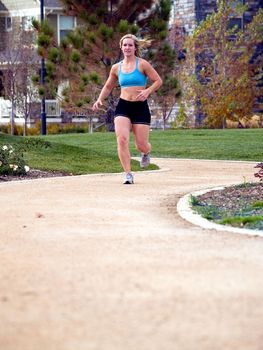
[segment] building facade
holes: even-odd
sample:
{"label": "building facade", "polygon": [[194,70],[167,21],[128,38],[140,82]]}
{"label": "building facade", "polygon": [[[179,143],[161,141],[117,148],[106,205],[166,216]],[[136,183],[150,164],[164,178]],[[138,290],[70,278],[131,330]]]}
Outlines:
{"label": "building facade", "polygon": [[[217,0],[173,0],[172,6],[171,19],[172,23],[177,21],[182,23],[183,28],[187,34],[191,34],[196,26],[210,14],[216,10],[217,6]],[[251,22],[252,18],[256,13],[263,5],[262,0],[235,0],[234,4],[235,3],[240,4],[245,4],[248,6],[247,10],[242,17],[233,19],[233,24],[238,25],[241,29],[245,25]]]}
{"label": "building facade", "polygon": [[[0,0],[0,123],[8,123],[12,107],[11,102],[5,95],[3,76],[8,66],[9,61],[15,60],[16,54],[16,50],[21,47],[21,35],[26,36],[26,43],[30,43],[34,49],[36,54],[35,56],[40,68],[40,59],[36,52],[36,32],[33,30],[32,23],[33,18],[40,20],[40,0]],[[44,0],[44,17],[47,18],[54,30],[57,42],[60,43],[61,39],[77,25],[76,18],[71,16],[65,16],[62,4],[59,0]],[[46,100],[46,104],[47,118],[57,121],[61,120],[61,115],[59,106],[56,100]],[[16,123],[23,123],[23,115],[17,108],[15,114]],[[39,107],[35,109],[36,113],[40,115],[40,101],[37,99],[34,104]],[[22,58],[18,58],[16,63],[20,63]],[[37,114],[35,117],[38,118]]]}

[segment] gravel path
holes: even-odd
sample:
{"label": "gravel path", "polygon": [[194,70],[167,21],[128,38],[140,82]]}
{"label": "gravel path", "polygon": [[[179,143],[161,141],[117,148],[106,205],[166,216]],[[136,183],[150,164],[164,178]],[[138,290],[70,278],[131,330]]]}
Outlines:
{"label": "gravel path", "polygon": [[248,181],[254,181],[254,163],[238,162],[154,159],[162,167],[161,171],[139,173],[135,175],[136,185],[124,187],[120,174],[51,178],[0,183],[0,263],[0,349],[7,350],[237,350],[261,350],[263,342],[263,238],[202,229],[192,225],[177,215],[176,206],[178,199],[186,193],[212,187],[242,183],[244,178]]}

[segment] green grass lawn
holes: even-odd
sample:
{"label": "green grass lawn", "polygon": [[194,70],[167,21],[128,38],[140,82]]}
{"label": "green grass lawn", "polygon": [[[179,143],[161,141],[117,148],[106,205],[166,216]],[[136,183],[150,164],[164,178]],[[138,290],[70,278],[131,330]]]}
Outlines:
{"label": "green grass lawn", "polygon": [[[150,134],[150,141],[152,144],[152,157],[158,157],[209,159],[241,160],[256,161],[263,161],[263,129],[241,129],[211,130],[197,129],[195,130],[174,130],[159,131],[153,130]],[[31,145],[28,150],[24,152],[24,156],[29,166],[32,168],[51,170],[62,170],[74,174],[94,173],[103,172],[122,172],[117,155],[115,133],[94,133],[92,134],[72,134],[40,136],[38,139],[50,142],[48,148]],[[15,145],[23,144],[27,140],[33,138],[27,137],[25,138],[0,134],[0,145],[8,143]],[[140,156],[133,145],[133,137],[131,137],[131,152],[132,156]],[[133,170],[140,170],[139,163],[136,161],[132,161]],[[151,165],[150,169],[156,169],[156,165]]]}

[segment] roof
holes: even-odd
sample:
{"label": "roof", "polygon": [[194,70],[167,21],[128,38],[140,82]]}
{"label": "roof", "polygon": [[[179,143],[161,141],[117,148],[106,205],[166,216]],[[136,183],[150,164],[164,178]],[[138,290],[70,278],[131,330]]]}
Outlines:
{"label": "roof", "polygon": [[[0,11],[3,12],[17,12],[22,11],[26,9],[39,9],[40,7],[40,0],[0,0]],[[61,0],[43,0],[44,2],[44,7],[47,8],[53,8],[57,9],[59,8],[63,9],[63,4]]]}
{"label": "roof", "polygon": [[39,7],[39,3],[37,1],[31,0],[1,0],[0,4],[2,5],[0,10],[3,11],[14,12],[12,11],[18,12],[22,10],[29,9],[37,8]]}
{"label": "roof", "polygon": [[7,11],[7,10],[6,6],[1,2],[3,1],[0,1],[0,11]]}

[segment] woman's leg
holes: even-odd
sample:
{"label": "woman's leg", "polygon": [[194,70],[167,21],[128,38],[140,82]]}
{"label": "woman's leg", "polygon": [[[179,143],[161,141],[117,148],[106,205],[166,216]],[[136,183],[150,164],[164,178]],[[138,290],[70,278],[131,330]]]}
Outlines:
{"label": "woman's leg", "polygon": [[133,124],[133,131],[135,138],[135,145],[138,150],[144,154],[148,154],[151,150],[151,145],[149,142],[149,136],[150,126],[143,124]]}
{"label": "woman's leg", "polygon": [[129,118],[125,117],[120,117],[116,116],[114,121],[115,125],[115,131],[117,140],[117,144],[118,154],[120,161],[125,172],[128,173],[131,171],[131,160],[129,148],[129,140],[131,127],[131,123]]}

